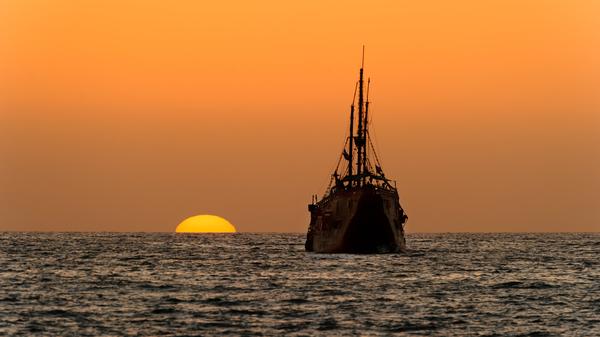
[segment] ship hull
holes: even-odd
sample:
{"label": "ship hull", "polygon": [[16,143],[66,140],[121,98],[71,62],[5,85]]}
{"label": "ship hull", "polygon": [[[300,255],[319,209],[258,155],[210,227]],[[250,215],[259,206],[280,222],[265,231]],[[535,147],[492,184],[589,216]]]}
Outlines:
{"label": "ship hull", "polygon": [[318,203],[308,206],[311,213],[311,220],[305,246],[307,251],[312,251],[320,253],[354,253],[358,254],[391,253],[405,251],[406,247],[403,225],[406,221],[406,215],[400,206],[397,192],[373,187],[364,187],[339,191]]}

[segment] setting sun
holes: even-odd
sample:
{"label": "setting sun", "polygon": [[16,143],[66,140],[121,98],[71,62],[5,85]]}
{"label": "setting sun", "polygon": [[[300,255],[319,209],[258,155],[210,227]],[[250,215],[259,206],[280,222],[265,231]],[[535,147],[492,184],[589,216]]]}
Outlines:
{"label": "setting sun", "polygon": [[189,217],[178,225],[175,231],[178,233],[235,233],[236,229],[230,222],[223,218],[218,216],[210,215],[199,215],[197,216]]}

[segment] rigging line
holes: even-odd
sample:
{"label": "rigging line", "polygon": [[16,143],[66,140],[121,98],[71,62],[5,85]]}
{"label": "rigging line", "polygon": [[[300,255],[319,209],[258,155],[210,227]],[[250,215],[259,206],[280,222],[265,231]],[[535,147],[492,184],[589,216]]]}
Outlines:
{"label": "rigging line", "polygon": [[376,160],[376,162],[379,166],[381,169],[381,162],[377,154],[377,151],[376,151],[373,143],[370,138],[369,141],[369,145],[370,145]]}
{"label": "rigging line", "polygon": [[352,104],[353,106],[356,100],[356,94],[358,86],[358,82],[359,81],[355,82],[355,86],[352,102],[351,106]]}
{"label": "rigging line", "polygon": [[[375,156],[376,162],[381,168],[381,164],[382,165],[378,156],[379,149],[377,145],[379,143],[376,135],[376,131],[373,129],[376,129],[375,124],[373,124],[373,111],[372,102],[369,101],[369,105],[370,111],[368,118],[368,123],[370,126],[369,130],[367,130],[368,140],[371,150]],[[371,131],[373,131],[372,137],[373,135],[374,140],[371,139]],[[368,94],[370,90],[370,85],[368,87],[368,92],[367,90]],[[369,81],[370,83],[370,78]],[[367,148],[368,150],[368,145]]]}
{"label": "rigging line", "polygon": [[366,162],[366,164],[367,172],[372,173],[371,170],[371,159],[369,158],[367,158],[365,162]]}
{"label": "rigging line", "polygon": [[[342,152],[339,157],[338,161],[336,165],[334,173],[335,172],[337,172],[340,166],[340,164],[342,160],[343,156],[343,152]],[[345,145],[347,142],[344,143],[344,147],[345,149]]]}
{"label": "rigging line", "polygon": [[[382,165],[381,162],[381,161],[377,155],[377,153],[380,150],[377,145],[379,144],[375,129],[376,128],[372,127],[371,129],[373,132],[373,134],[374,142],[371,142],[371,146],[373,147],[373,152],[374,150],[375,155],[380,166]],[[373,122],[371,120],[370,122],[372,125],[373,126]]]}
{"label": "rigging line", "polygon": [[375,159],[376,159],[377,165],[379,165],[381,168],[381,161],[374,146],[373,142],[370,142],[370,145],[373,150]]}
{"label": "rigging line", "polygon": [[[343,156],[343,152],[342,152],[339,157],[334,167],[333,165],[334,171],[335,173],[339,167],[339,165]],[[348,143],[347,131],[345,131],[344,136],[344,142],[342,148],[343,149],[345,149],[346,145],[347,141]],[[325,189],[325,194],[328,192],[331,185],[332,179],[332,177],[330,177],[329,182],[326,188]],[[322,181],[324,182],[319,185],[321,186],[325,186],[325,180]],[[332,170],[328,171],[331,172],[332,172]]]}
{"label": "rigging line", "polygon": [[[329,193],[330,190],[333,183],[334,177],[334,176],[332,173],[329,179],[329,182],[325,190],[325,195]],[[342,153],[338,159],[334,173],[337,172],[338,168],[343,156],[343,154]]]}
{"label": "rigging line", "polygon": [[[329,182],[326,188],[325,189],[325,194],[327,194],[328,193],[330,189],[334,178],[332,173],[329,178]],[[336,165],[335,171],[333,172],[337,172],[340,163],[343,156],[343,154],[341,154]]]}

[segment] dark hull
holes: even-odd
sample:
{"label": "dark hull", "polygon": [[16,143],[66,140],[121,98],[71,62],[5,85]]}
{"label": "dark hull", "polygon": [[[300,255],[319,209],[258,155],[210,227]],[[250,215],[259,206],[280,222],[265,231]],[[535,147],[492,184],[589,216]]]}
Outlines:
{"label": "dark hull", "polygon": [[390,253],[404,251],[406,247],[403,226],[406,221],[406,216],[399,203],[397,192],[378,188],[371,186],[362,186],[364,187],[339,191],[316,204],[310,205],[311,221],[305,246],[306,250],[322,253],[356,253],[360,254],[379,253]]}

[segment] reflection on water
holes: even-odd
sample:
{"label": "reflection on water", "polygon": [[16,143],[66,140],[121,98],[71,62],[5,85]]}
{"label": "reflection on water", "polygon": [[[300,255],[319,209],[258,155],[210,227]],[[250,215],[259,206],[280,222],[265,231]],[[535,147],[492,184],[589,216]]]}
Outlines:
{"label": "reflection on water", "polygon": [[229,335],[307,335],[320,334],[387,335],[398,332],[413,335],[578,335],[583,336],[600,335],[600,234],[449,234],[408,236],[409,253],[396,255],[322,255],[303,252],[303,234],[249,234],[217,235],[76,233],[0,233],[0,334],[21,335],[192,335],[224,334]]}

